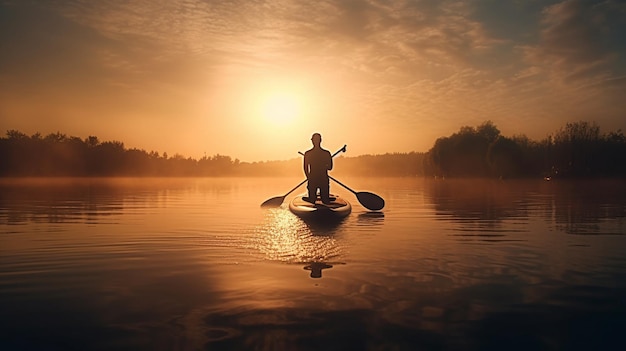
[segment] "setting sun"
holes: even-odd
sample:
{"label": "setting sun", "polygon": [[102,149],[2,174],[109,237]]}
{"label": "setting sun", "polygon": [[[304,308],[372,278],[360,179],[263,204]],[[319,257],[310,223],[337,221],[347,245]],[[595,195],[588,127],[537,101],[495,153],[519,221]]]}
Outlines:
{"label": "setting sun", "polygon": [[[626,85],[626,52],[623,37],[625,26],[623,1],[538,0],[533,2],[507,1],[460,1],[332,1],[316,2],[288,1],[241,1],[187,0],[183,1],[91,0],[88,6],[71,5],[85,1],[0,1],[2,63],[0,67],[0,131],[16,130],[30,135],[60,132],[82,137],[95,135],[104,140],[121,140],[129,147],[195,158],[218,153],[249,162],[294,158],[294,150],[310,148],[310,134],[320,132],[329,148],[350,143],[350,156],[391,153],[428,152],[439,137],[450,135],[463,126],[476,126],[489,119],[506,134],[516,133],[538,141],[570,121],[593,121],[606,130],[626,130],[626,99],[622,98]],[[500,18],[516,18],[513,24]]]}
{"label": "setting sun", "polygon": [[269,94],[262,99],[260,109],[261,116],[264,122],[268,122],[277,125],[283,125],[287,123],[293,122],[298,118],[301,111],[301,102],[295,94],[286,92],[276,92]]}
{"label": "setting sun", "polygon": [[7,349],[184,349],[470,349],[613,349],[626,343],[626,98],[626,0],[313,0],[0,0],[0,310],[5,321],[0,328],[0,351]]}

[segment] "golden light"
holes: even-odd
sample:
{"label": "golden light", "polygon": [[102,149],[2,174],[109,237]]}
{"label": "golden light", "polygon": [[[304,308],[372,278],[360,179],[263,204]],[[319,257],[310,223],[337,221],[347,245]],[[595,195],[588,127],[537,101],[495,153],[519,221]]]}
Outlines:
{"label": "golden light", "polygon": [[[233,70],[225,72],[221,89],[211,90],[202,106],[206,120],[207,134],[216,135],[210,142],[219,145],[232,145],[224,153],[234,155],[246,155],[245,161],[287,159],[298,157],[297,150],[305,151],[310,145],[310,135],[314,132],[323,132],[330,144],[333,139],[329,131],[349,131],[354,128],[351,119],[341,117],[361,115],[345,108],[352,105],[345,102],[350,100],[342,97],[342,92],[351,91],[333,77],[323,79],[324,75],[318,72],[291,70],[280,72],[275,71],[267,72]],[[239,142],[233,143],[232,136],[236,135]],[[346,142],[343,138],[340,142]],[[349,123],[348,127],[343,125]]]}
{"label": "golden light", "polygon": [[283,125],[294,122],[300,117],[302,101],[295,93],[288,92],[282,91],[284,92],[273,92],[262,97],[260,107],[261,116],[265,122],[268,122],[274,125]]}
{"label": "golden light", "polygon": [[267,259],[274,261],[293,262],[308,262],[332,259],[340,254],[341,249],[334,237],[326,235],[314,235],[310,228],[300,219],[285,208],[267,210],[265,223],[256,228],[257,238],[255,248],[265,255]]}

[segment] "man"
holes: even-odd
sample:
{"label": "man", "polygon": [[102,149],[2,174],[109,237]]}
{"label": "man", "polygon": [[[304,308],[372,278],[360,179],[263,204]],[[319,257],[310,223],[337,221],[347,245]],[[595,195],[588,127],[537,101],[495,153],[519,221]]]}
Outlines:
{"label": "man", "polygon": [[333,169],[333,162],[331,154],[328,150],[321,148],[321,143],[322,139],[320,133],[313,133],[311,140],[314,147],[304,153],[304,171],[308,181],[308,197],[303,200],[313,203],[315,202],[316,198],[317,189],[319,189],[321,199],[324,204],[330,204],[329,191],[329,179],[327,171]]}

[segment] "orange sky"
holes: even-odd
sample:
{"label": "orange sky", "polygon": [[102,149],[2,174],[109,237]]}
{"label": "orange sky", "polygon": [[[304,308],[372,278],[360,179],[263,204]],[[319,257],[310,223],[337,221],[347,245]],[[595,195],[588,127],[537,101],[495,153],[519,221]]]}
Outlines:
{"label": "orange sky", "polygon": [[310,133],[321,132],[324,146],[332,151],[348,143],[348,157],[369,153],[428,151],[437,137],[450,135],[464,125],[474,126],[491,119],[504,135],[523,134],[539,140],[568,122],[583,120],[599,123],[603,131],[626,130],[626,59],[626,6],[623,1],[478,1],[294,1],[118,0],[1,1],[0,8],[0,132],[13,128],[29,134],[59,132],[81,137],[96,135],[102,140],[122,140],[126,146],[194,157],[219,153],[246,161],[289,159],[310,147]]}

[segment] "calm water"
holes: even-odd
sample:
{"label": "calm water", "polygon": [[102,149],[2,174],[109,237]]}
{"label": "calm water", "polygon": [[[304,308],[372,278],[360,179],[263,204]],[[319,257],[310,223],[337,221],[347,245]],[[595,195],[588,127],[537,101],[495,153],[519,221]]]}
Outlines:
{"label": "calm water", "polygon": [[372,191],[384,197],[387,204],[382,213],[367,213],[352,194],[334,185],[332,190],[354,203],[354,211],[344,222],[324,226],[306,224],[284,208],[265,210],[258,205],[268,198],[284,194],[302,179],[110,179],[0,180],[0,350],[344,350],[597,350],[626,349],[626,180],[597,182],[489,181],[440,181],[417,179],[340,179],[356,191]]}

